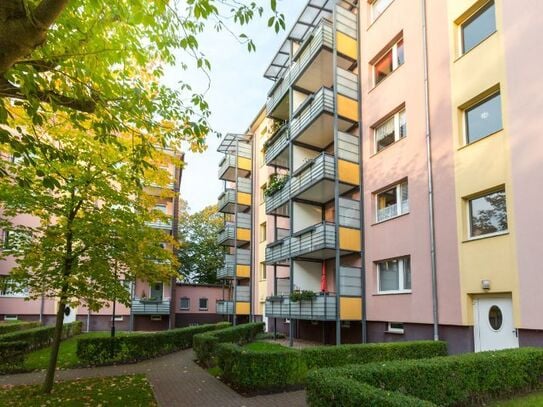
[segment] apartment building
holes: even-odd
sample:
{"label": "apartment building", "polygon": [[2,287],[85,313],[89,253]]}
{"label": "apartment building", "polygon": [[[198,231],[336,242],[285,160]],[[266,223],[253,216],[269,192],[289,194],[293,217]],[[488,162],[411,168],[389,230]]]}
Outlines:
{"label": "apartment building", "polygon": [[[527,63],[527,54],[540,58],[543,5],[536,1],[523,8],[511,0],[442,0],[438,1],[380,0],[365,2],[309,0],[264,74],[273,81],[264,111],[247,132],[252,163],[245,162],[253,190],[249,220],[254,242],[242,248],[250,251],[249,275],[258,278],[248,297],[258,299],[251,312],[267,321],[269,330],[285,331],[290,337],[318,340],[325,343],[376,342],[418,339],[447,339],[451,353],[543,344],[543,320],[537,311],[543,304],[539,292],[543,279],[536,256],[541,245],[537,232],[543,228],[543,214],[536,206],[542,196],[538,185],[543,185],[543,146],[538,130],[538,113],[543,107],[538,62]],[[252,132],[256,122],[267,128],[267,132]]]}

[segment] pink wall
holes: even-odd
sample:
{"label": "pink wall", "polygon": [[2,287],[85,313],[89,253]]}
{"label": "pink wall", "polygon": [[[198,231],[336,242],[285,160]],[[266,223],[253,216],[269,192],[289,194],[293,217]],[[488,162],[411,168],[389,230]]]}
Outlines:
{"label": "pink wall", "polygon": [[543,285],[543,272],[539,255],[543,247],[541,232],[543,228],[543,211],[540,206],[543,201],[543,137],[541,116],[543,109],[542,79],[543,49],[541,30],[543,23],[543,2],[535,0],[524,1],[521,8],[514,0],[503,0],[503,34],[506,59],[506,69],[507,81],[504,107],[505,121],[510,138],[514,204],[514,217],[517,241],[517,254],[521,296],[521,327],[531,329],[543,329],[541,313],[543,306],[543,297],[540,290]]}
{"label": "pink wall", "polygon": [[[223,291],[222,287],[201,285],[177,284],[176,290],[175,307],[176,313],[205,313],[212,314],[216,313],[216,301],[222,299]],[[180,310],[180,300],[182,297],[186,297],[190,299],[190,310]],[[199,309],[199,298],[208,298],[208,309],[205,311]]]}

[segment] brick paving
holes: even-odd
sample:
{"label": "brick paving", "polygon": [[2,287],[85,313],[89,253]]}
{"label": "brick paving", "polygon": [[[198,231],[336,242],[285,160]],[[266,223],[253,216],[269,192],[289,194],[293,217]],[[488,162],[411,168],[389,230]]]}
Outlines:
{"label": "brick paving", "polygon": [[[72,380],[81,378],[114,376],[141,373],[146,375],[153,388],[159,406],[170,407],[176,406],[221,407],[299,407],[306,406],[305,399],[305,390],[252,397],[243,397],[198,366],[193,360],[194,356],[190,349],[136,364],[90,368],[59,370],[56,375],[56,380]],[[0,376],[0,386],[7,385],[36,384],[41,383],[44,377],[44,372],[33,372],[20,374]]]}

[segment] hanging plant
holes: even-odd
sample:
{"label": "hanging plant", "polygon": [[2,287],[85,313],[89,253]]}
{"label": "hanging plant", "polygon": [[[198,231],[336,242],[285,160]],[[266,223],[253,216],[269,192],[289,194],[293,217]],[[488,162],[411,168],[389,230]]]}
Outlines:
{"label": "hanging plant", "polygon": [[285,185],[288,179],[288,175],[286,175],[272,174],[269,179],[265,191],[264,189],[264,194],[267,198],[268,197],[274,194],[282,189]]}

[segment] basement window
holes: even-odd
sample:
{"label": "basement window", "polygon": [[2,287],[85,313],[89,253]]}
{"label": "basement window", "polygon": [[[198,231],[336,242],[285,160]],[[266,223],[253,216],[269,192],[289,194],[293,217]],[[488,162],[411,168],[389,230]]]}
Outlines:
{"label": "basement window", "polygon": [[404,325],[403,323],[393,322],[388,322],[387,327],[387,331],[385,332],[399,334],[404,334]]}

